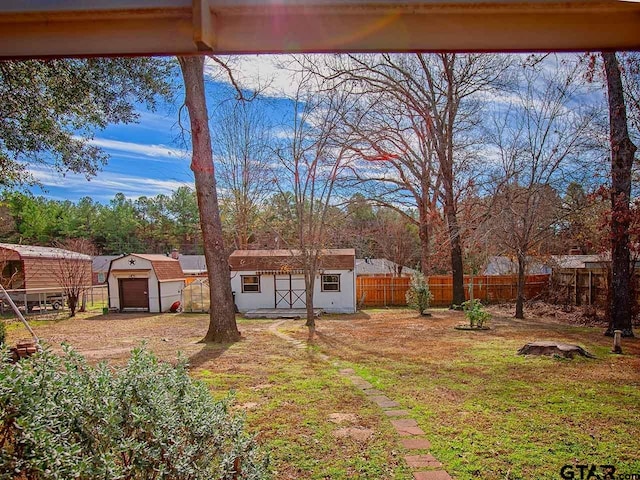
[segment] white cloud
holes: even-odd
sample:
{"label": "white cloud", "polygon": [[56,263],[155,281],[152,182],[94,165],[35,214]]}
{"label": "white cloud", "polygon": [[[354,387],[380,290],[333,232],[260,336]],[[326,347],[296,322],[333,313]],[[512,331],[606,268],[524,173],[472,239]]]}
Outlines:
{"label": "white cloud", "polygon": [[293,127],[275,127],[271,129],[271,134],[274,138],[286,140],[287,139],[293,139],[295,134]]}
{"label": "white cloud", "polygon": [[[296,72],[284,67],[293,57],[286,55],[243,55],[239,56],[220,56],[232,70],[236,80],[241,87],[251,90],[260,90],[264,96],[279,98],[291,98],[295,96],[298,84]],[[207,57],[205,65],[205,74],[217,81],[230,83],[229,77],[226,71],[212,60]]]}
{"label": "white cloud", "polygon": [[136,198],[142,196],[154,196],[160,194],[169,194],[181,186],[193,186],[193,181],[190,177],[182,181],[175,179],[156,179],[124,174],[108,172],[100,172],[89,180],[83,175],[68,173],[63,175],[52,169],[45,166],[39,166],[30,169],[31,174],[45,187],[52,187],[68,189],[72,193],[66,198],[88,196],[98,200],[112,199],[115,194],[120,192],[130,198]]}
{"label": "white cloud", "polygon": [[164,145],[144,144],[99,138],[89,140],[90,144],[104,149],[108,151],[113,151],[130,154],[141,155],[145,157],[164,158],[174,159],[179,158],[188,159],[191,155],[189,151],[178,149]]}

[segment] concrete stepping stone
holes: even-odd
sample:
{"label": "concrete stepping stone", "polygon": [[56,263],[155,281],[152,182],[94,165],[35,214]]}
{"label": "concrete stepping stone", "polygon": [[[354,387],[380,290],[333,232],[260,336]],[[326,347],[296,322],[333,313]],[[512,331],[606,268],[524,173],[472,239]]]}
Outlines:
{"label": "concrete stepping stone", "polygon": [[399,403],[383,395],[381,396],[374,396],[368,397],[381,408],[395,408],[400,407]]}
{"label": "concrete stepping stone", "polygon": [[387,410],[383,412],[386,416],[393,417],[401,417],[408,416],[409,412],[406,410]]}
{"label": "concrete stepping stone", "polygon": [[379,396],[383,396],[384,394],[385,393],[381,391],[376,389],[371,388],[373,389],[365,389],[362,391],[366,394],[364,395],[373,396],[371,395]]}
{"label": "concrete stepping stone", "polygon": [[430,449],[431,445],[429,440],[422,438],[401,438],[401,444],[404,448],[409,450],[420,449]]}
{"label": "concrete stepping stone", "polygon": [[446,471],[438,470],[428,471],[413,472],[414,480],[453,480]]}
{"label": "concrete stepping stone", "polygon": [[425,454],[421,455],[408,455],[404,457],[409,467],[414,468],[426,468],[424,467],[437,468],[442,467],[442,464],[433,456],[429,454]]}
{"label": "concrete stepping stone", "polygon": [[350,379],[354,385],[362,390],[372,389],[374,387],[370,383],[365,380],[364,380],[359,377],[354,377]]}
{"label": "concrete stepping stone", "polygon": [[343,368],[345,369],[340,369],[339,372],[342,375],[354,375],[355,373],[354,369],[350,368]]}
{"label": "concrete stepping stone", "polygon": [[399,419],[390,421],[400,436],[404,436],[425,435],[425,433],[422,429],[417,426],[417,422],[412,419]]}

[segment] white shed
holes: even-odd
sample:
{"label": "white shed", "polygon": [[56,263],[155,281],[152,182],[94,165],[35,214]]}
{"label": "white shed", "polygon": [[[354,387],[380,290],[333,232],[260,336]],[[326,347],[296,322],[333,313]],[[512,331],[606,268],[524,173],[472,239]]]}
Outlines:
{"label": "white shed", "polygon": [[180,301],[185,282],[185,278],[178,260],[162,255],[140,254],[130,254],[112,260],[109,269],[107,281],[109,296],[109,307],[122,311],[136,311],[167,312],[175,301]]}
{"label": "white shed", "polygon": [[[297,252],[288,250],[236,250],[229,258],[231,273],[231,283],[237,309],[242,313],[256,309],[305,309],[305,286],[303,273]],[[356,313],[356,300],[355,249],[326,249],[321,252],[319,271],[315,281],[314,294],[314,308],[319,308],[328,313]]]}

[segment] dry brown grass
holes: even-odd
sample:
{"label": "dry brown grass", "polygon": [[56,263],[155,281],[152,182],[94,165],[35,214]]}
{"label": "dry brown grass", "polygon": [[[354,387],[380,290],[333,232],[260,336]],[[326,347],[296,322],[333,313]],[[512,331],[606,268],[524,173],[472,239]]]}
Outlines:
{"label": "dry brown grass", "polygon": [[[276,479],[409,479],[411,475],[401,459],[403,452],[387,419],[356,389],[337,374],[337,368],[350,367],[409,410],[432,442],[432,452],[455,478],[511,479],[516,478],[557,478],[561,465],[574,462],[618,465],[618,473],[640,473],[636,442],[640,435],[640,339],[623,340],[624,356],[610,354],[611,339],[602,336],[602,329],[567,325],[545,315],[515,321],[506,310],[496,308],[489,332],[454,331],[453,326],[464,321],[462,312],[434,309],[432,317],[420,317],[410,310],[371,310],[351,316],[324,316],[318,323],[316,339],[307,349],[299,350],[268,332],[269,320],[240,320],[243,341],[230,345],[205,345],[198,343],[207,329],[206,315],[102,315],[33,324],[38,334],[56,349],[66,341],[93,361],[106,360],[115,364],[125,362],[129,351],[143,342],[163,359],[174,360],[179,350],[189,357],[194,375],[208,383],[214,395],[221,397],[235,389],[237,406],[246,411],[249,428],[259,434],[260,441],[272,450]],[[554,340],[579,344],[597,356],[597,360],[540,358],[524,358],[515,354],[519,347],[532,340]],[[333,437],[336,430],[352,426],[372,429],[375,435],[366,441]],[[303,342],[308,338],[302,322],[288,321],[280,329]],[[348,414],[353,422],[339,425],[328,421],[332,413]],[[19,326],[8,329],[9,343],[27,335]],[[331,356],[338,364],[318,361],[317,349]]]}

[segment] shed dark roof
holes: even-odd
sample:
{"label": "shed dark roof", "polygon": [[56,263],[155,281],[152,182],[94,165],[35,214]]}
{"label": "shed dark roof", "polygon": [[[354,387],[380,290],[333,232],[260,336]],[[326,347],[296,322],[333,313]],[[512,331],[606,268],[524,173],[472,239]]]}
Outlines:
{"label": "shed dark roof", "polygon": [[111,261],[120,257],[117,255],[102,255],[93,257],[93,261],[92,270],[95,272],[107,272],[109,268]]}
{"label": "shed dark roof", "polygon": [[82,261],[91,261],[92,257],[80,253],[68,250],[57,248],[37,246],[0,243],[0,249],[8,250],[16,253],[21,258],[38,258],[61,259],[70,259]]}
{"label": "shed dark roof", "polygon": [[178,259],[182,268],[185,273],[202,273],[207,272],[206,260],[204,255],[180,255]]}
{"label": "shed dark roof", "polygon": [[[399,265],[392,261],[385,258],[370,258],[366,259],[356,259],[356,275],[386,275],[395,274]],[[416,272],[416,270],[402,265],[402,276],[410,276]]]}
{"label": "shed dark roof", "polygon": [[[300,259],[300,252],[296,250],[237,250],[232,253],[229,258],[229,263],[232,271],[282,270],[283,269],[300,269],[302,266]],[[319,267],[325,269],[334,269],[339,270],[355,268],[355,249],[326,249],[321,251]]]}

